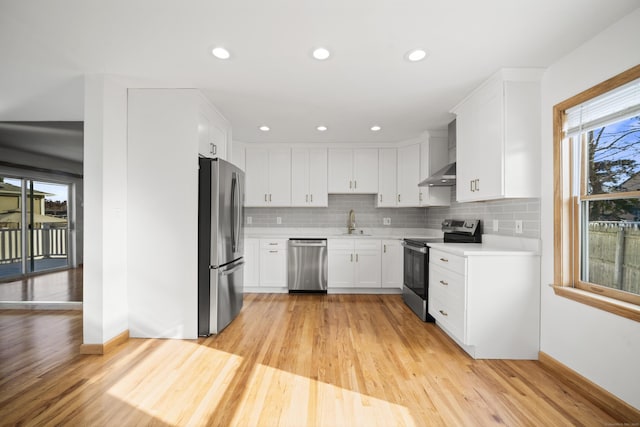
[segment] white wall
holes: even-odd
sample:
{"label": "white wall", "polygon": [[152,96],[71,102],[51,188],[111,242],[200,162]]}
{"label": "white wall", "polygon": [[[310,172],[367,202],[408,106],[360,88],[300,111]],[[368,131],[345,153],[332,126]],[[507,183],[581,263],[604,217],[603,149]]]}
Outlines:
{"label": "white wall", "polygon": [[[541,234],[543,242],[541,281],[541,350],[549,355],[640,410],[640,370],[637,363],[640,352],[640,323],[557,296],[547,285],[553,283],[553,178],[551,173],[542,173]],[[542,84],[542,171],[551,171],[553,166],[552,109],[554,105],[619,73],[640,63],[640,8],[552,65],[545,74]]]}
{"label": "white wall", "polygon": [[129,287],[130,333],[132,337],[177,338],[197,339],[197,283],[198,187],[198,92],[193,89],[130,89],[129,95],[128,176],[128,251],[130,255],[127,274]]}
{"label": "white wall", "polygon": [[101,344],[128,329],[127,279],[126,224],[127,196],[126,154],[127,144],[127,91],[125,83],[115,76],[91,75],[85,78],[84,175],[84,206],[85,218],[83,308],[83,344]]}

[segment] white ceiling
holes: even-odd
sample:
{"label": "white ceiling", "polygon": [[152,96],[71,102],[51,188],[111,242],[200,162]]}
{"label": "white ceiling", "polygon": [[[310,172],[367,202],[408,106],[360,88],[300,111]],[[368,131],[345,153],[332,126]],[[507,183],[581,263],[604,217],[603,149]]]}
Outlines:
{"label": "white ceiling", "polygon": [[[425,130],[442,129],[454,118],[448,111],[471,90],[500,67],[546,67],[640,5],[639,0],[322,0],[223,1],[207,0],[121,0],[99,1],[75,0],[0,0],[0,121],[76,121],[83,119],[83,74],[88,73],[111,73],[152,80],[165,87],[200,87],[232,124],[234,139],[247,142],[359,142],[398,141],[414,137]],[[403,60],[404,53],[418,46],[430,51],[428,59],[414,64]],[[332,57],[322,63],[311,58],[311,49],[322,45],[332,50]],[[219,61],[209,53],[214,45],[223,45],[231,51],[231,60]],[[375,123],[384,128],[375,134],[368,128]],[[270,133],[259,132],[258,125],[270,125]],[[323,133],[314,130],[321,123],[330,129]]]}

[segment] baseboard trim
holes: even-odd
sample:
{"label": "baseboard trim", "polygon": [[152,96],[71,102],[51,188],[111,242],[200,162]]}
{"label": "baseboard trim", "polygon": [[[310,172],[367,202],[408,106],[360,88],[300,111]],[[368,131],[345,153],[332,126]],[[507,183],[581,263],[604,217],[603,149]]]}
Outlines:
{"label": "baseboard trim", "polygon": [[129,340],[129,330],[125,330],[108,341],[102,344],[82,344],[80,347],[80,354],[91,355],[103,355],[111,352],[115,347]]}
{"label": "baseboard trim", "polygon": [[640,418],[640,411],[609,392],[578,373],[547,354],[541,351],[538,356],[539,361],[544,368],[549,371],[560,381],[576,389],[595,405],[610,415],[620,423],[637,423]]}

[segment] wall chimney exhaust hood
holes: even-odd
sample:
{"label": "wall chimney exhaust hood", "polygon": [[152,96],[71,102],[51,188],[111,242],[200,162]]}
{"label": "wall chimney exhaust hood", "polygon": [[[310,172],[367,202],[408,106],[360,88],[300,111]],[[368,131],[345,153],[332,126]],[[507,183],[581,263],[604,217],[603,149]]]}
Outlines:
{"label": "wall chimney exhaust hood", "polygon": [[456,163],[451,163],[443,168],[437,171],[432,175],[418,184],[419,187],[441,187],[452,186],[456,184]]}

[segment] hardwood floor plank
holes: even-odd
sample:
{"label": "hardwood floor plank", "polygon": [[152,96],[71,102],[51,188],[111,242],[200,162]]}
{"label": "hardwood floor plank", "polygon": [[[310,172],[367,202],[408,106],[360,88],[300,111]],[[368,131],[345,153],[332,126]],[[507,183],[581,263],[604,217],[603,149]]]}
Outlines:
{"label": "hardwood floor plank", "polygon": [[77,311],[51,312],[0,311],[0,420],[7,425],[112,425],[339,426],[561,425],[603,425],[630,421],[617,418],[615,410],[599,407],[592,399],[554,377],[536,361],[473,360],[435,325],[421,322],[396,295],[301,295],[249,294],[240,316],[219,335],[195,340],[153,340],[131,339],[104,356],[78,354],[83,321]]}

